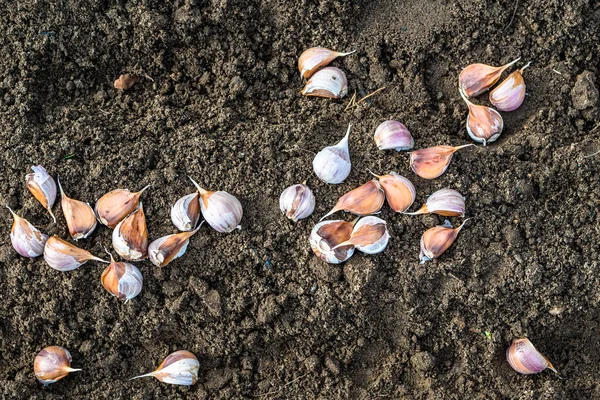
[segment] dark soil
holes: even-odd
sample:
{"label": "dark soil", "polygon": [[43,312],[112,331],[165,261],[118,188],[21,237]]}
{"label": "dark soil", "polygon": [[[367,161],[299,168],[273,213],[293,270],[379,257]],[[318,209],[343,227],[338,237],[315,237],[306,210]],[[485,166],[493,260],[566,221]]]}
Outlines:
{"label": "dark soil", "polygon": [[[72,197],[93,203],[109,189],[153,187],[142,196],[152,239],[176,231],[169,219],[170,205],[193,190],[188,174],[208,189],[228,191],[240,198],[244,207],[243,229],[224,236],[205,226],[192,240],[186,255],[163,269],[139,262],[145,280],[142,293],[126,305],[109,295],[98,282],[104,266],[93,262],[66,274],[53,270],[40,258],[31,261],[18,256],[9,243],[10,213],[3,213],[0,244],[0,397],[8,399],[300,398],[406,399],[600,399],[599,233],[600,155],[584,157],[600,149],[598,94],[600,9],[597,2],[582,0],[460,1],[428,0],[327,1],[209,0],[121,2],[4,1],[0,15],[0,137],[2,141],[0,200],[46,232],[66,238],[68,232],[57,204],[57,225],[23,186],[31,165],[44,165]],[[370,179],[367,167],[378,173],[394,170],[410,178],[418,189],[417,207],[436,189],[452,186],[466,196],[469,220],[456,242],[438,261],[418,265],[419,239],[426,228],[444,221],[436,216],[409,217],[383,210],[392,238],[386,251],[373,257],[358,253],[342,266],[325,265],[312,254],[308,242],[309,231],[343,193]],[[525,73],[528,95],[521,109],[505,114],[505,131],[497,143],[460,150],[445,175],[433,181],[421,180],[408,169],[408,153],[378,152],[372,138],[376,125],[391,117],[406,123],[419,147],[470,143],[465,129],[466,109],[456,90],[458,72],[472,61],[501,65],[519,56],[534,63]],[[387,88],[349,113],[344,111],[349,99],[337,101],[301,97],[297,58],[304,49],[317,45],[358,53],[333,63],[347,72],[351,93]],[[342,185],[329,186],[318,181],[310,165],[315,152],[340,140],[351,121],[354,125],[350,143],[353,171]],[[194,352],[201,362],[199,383],[189,388],[163,384],[150,378],[128,382],[128,378],[154,369],[167,354],[180,348]],[[40,348],[58,344],[72,351],[73,366],[84,370],[45,388],[33,377],[33,360]],[[518,375],[505,360],[505,350],[513,339],[526,335],[553,362],[561,377],[548,371],[532,376]],[[318,205],[313,216],[294,225],[278,209],[278,196],[286,186],[306,180],[315,193]],[[110,243],[110,230],[102,227],[80,245],[99,256]],[[114,89],[113,81],[124,73],[147,74],[125,93]]]}

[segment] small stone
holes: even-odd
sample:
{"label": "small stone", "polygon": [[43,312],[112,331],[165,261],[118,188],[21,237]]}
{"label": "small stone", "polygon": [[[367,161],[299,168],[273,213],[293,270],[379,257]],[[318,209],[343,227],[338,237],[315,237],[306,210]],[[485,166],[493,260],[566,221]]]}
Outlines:
{"label": "small stone", "polygon": [[232,96],[237,96],[241,94],[246,90],[248,86],[246,82],[240,77],[236,76],[231,79],[231,80],[229,84],[229,90]]}
{"label": "small stone", "polygon": [[320,365],[320,360],[318,356],[313,354],[314,355],[312,355],[305,359],[304,364],[307,370],[312,372],[317,371]]}
{"label": "small stone", "polygon": [[578,75],[574,86],[571,92],[571,97],[574,109],[582,110],[596,106],[599,98],[599,92],[594,83],[594,74],[589,71],[584,71],[582,74]]}
{"label": "small stone", "polygon": [[209,286],[207,282],[195,276],[191,276],[189,279],[189,285],[192,290],[200,297],[202,297],[208,292],[209,288]]}
{"label": "small stone", "polygon": [[222,306],[221,297],[218,291],[214,290],[210,290],[204,297],[204,300],[211,315],[217,317],[222,315]]}
{"label": "small stone", "polygon": [[260,305],[258,311],[257,319],[259,323],[269,323],[273,321],[275,317],[281,313],[281,307],[277,304],[275,295],[271,295],[264,299]]}
{"label": "small stone", "polygon": [[325,366],[331,373],[335,375],[339,375],[341,371],[340,363],[338,360],[331,356],[327,356],[325,360]]}
{"label": "small stone", "polygon": [[416,370],[420,371],[425,372],[430,370],[434,368],[435,364],[435,359],[429,352],[423,351],[415,354],[411,357],[411,363]]}
{"label": "small stone", "polygon": [[514,226],[507,226],[504,230],[504,234],[505,238],[509,245],[515,248],[521,248],[524,244],[524,239],[522,234],[518,227]]}

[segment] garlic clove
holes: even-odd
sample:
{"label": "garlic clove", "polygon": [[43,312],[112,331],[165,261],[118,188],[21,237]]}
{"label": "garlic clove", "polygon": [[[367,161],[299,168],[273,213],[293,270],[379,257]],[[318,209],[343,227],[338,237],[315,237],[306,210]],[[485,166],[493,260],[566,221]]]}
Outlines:
{"label": "garlic clove", "polygon": [[303,96],[311,96],[338,99],[344,97],[348,91],[348,83],[345,73],[341,70],[335,67],[326,67],[316,72],[308,81],[302,91]]}
{"label": "garlic clove", "polygon": [[537,350],[528,338],[515,339],[508,349],[507,348],[506,356],[509,363],[514,370],[522,374],[533,374],[541,372],[547,368],[558,374],[557,371],[546,357]]}
{"label": "garlic clove", "polygon": [[23,257],[34,258],[43,254],[45,244],[48,239],[48,236],[42,233],[35,227],[25,219],[18,216],[7,206],[8,209],[11,213],[14,221],[11,230],[10,237],[13,248]]}
{"label": "garlic clove", "polygon": [[143,278],[141,273],[138,268],[131,264],[123,262],[116,262],[109,252],[111,259],[110,264],[103,272],[101,276],[101,283],[106,290],[114,296],[126,303],[137,296],[141,291],[143,283]]}
{"label": "garlic clove", "polygon": [[313,252],[322,260],[331,264],[338,264],[343,262],[350,258],[353,254],[355,249],[353,245],[347,245],[338,247],[338,245],[349,240],[356,220],[352,222],[348,222],[339,220],[334,220],[330,221],[324,221],[317,224],[311,232],[309,240]]}
{"label": "garlic clove", "polygon": [[243,216],[243,210],[240,201],[234,196],[224,191],[208,191],[202,188],[191,178],[189,178],[197,188],[200,195],[200,206],[203,217],[212,228],[221,233],[229,233],[236,229],[241,229],[240,223]]}
{"label": "garlic clove", "polygon": [[454,153],[458,150],[465,147],[473,146],[473,144],[464,145],[455,147],[451,146],[439,146],[417,150],[410,153],[410,165],[412,170],[419,176],[425,179],[433,179],[438,177],[445,172],[451,160]]}
{"label": "garlic clove", "polygon": [[187,386],[195,384],[198,378],[199,362],[195,355],[189,351],[179,350],[169,355],[160,365],[155,371],[129,379],[131,380],[139,378],[152,376],[164,383],[179,385],[187,385]]}
{"label": "garlic clove", "polygon": [[51,236],[46,242],[44,249],[44,258],[48,265],[54,269],[61,271],[68,271],[76,269],[88,261],[93,260],[105,263],[109,262],[94,256],[89,252],[83,249],[77,247],[56,236]]}
{"label": "garlic clove", "polygon": [[67,376],[70,372],[81,371],[81,369],[76,369],[69,367],[72,360],[71,354],[65,348],[58,346],[49,346],[40,351],[35,358],[34,363],[34,370],[36,378],[45,386],[55,382]]}
{"label": "garlic clove", "polygon": [[93,210],[89,204],[81,201],[70,198],[65,195],[59,179],[57,179],[59,188],[61,193],[61,205],[66,222],[71,236],[74,240],[85,239],[95,230],[97,223],[96,217]]}
{"label": "garlic clove", "polygon": [[200,209],[199,196],[198,192],[181,197],[174,205],[171,210],[171,219],[174,225],[181,231],[192,231],[196,226],[200,216]]}
{"label": "garlic clove", "polygon": [[57,192],[56,184],[54,180],[42,166],[32,166],[31,168],[34,172],[26,175],[26,186],[33,195],[50,214],[56,223],[56,219],[51,210],[56,198]]}
{"label": "garlic clove", "polygon": [[414,148],[414,139],[404,124],[394,120],[389,120],[381,123],[376,129],[374,136],[375,142],[379,150],[389,150],[393,149],[397,151],[408,150]]}
{"label": "garlic clove", "polygon": [[139,202],[139,207],[127,217],[117,224],[112,233],[112,242],[114,250],[124,259],[130,261],[140,261],[148,257],[148,232],[142,202]]}
{"label": "garlic clove", "polygon": [[457,228],[453,228],[449,221],[446,220],[443,225],[434,227],[427,230],[421,237],[421,251],[419,255],[420,263],[423,264],[427,261],[437,258],[443,254],[453,243],[456,239],[460,231],[469,219],[467,219]]}
{"label": "garlic clove", "polygon": [[411,213],[405,213],[409,215],[414,215],[434,213],[443,216],[457,216],[464,217],[465,211],[465,204],[464,197],[457,191],[452,189],[444,188],[430,195],[426,202],[418,211]]}
{"label": "garlic clove", "polygon": [[367,254],[375,254],[383,251],[386,247],[390,238],[385,221],[377,217],[371,216],[367,216],[359,220],[354,227],[351,234],[350,239],[336,246],[334,249],[348,245],[352,245],[358,250]]}
{"label": "garlic clove", "polygon": [[186,252],[190,237],[194,235],[200,228],[204,222],[203,220],[198,227],[192,231],[188,232],[183,232],[175,234],[164,236],[152,242],[148,248],[148,258],[153,264],[159,267],[164,267],[174,260],[182,256]]}
{"label": "garlic clove", "polygon": [[315,72],[331,63],[334,59],[352,54],[357,50],[345,53],[338,52],[322,47],[314,47],[306,50],[302,53],[298,61],[298,68],[303,78],[310,78]]}
{"label": "garlic clove", "polygon": [[490,92],[489,97],[490,102],[499,110],[507,112],[515,110],[520,107],[524,100],[526,91],[526,88],[522,73],[532,63],[530,62],[522,68],[512,73],[502,82]]}
{"label": "garlic clove", "polygon": [[393,171],[386,175],[379,176],[369,171],[369,172],[378,178],[380,183],[384,190],[386,199],[391,208],[396,212],[404,212],[411,207],[415,200],[416,196],[416,190],[413,184],[406,178]]}
{"label": "garlic clove", "polygon": [[301,219],[309,217],[313,213],[315,206],[315,199],[314,195],[308,186],[304,184],[296,184],[285,189],[280,196],[280,209],[286,216],[288,218],[295,222]]}
{"label": "garlic clove", "polygon": [[313,161],[313,169],[318,178],[329,184],[338,184],[343,182],[348,176],[351,170],[351,164],[348,143],[349,136],[352,124],[349,124],[347,132],[343,139],[337,144],[333,146],[326,147],[319,152],[315,157]]}
{"label": "garlic clove", "polygon": [[103,195],[97,202],[95,206],[95,212],[98,219],[102,224],[110,228],[114,229],[118,223],[138,208],[139,199],[141,195],[151,185],[148,185],[138,192],[133,193],[126,189],[117,189]]}
{"label": "garlic clove", "polygon": [[459,76],[459,89],[467,98],[479,95],[497,82],[501,76],[502,72],[520,60],[520,57],[515,60],[505,65],[498,67],[482,64],[471,64],[462,70]]}
{"label": "garlic clove", "polygon": [[341,210],[352,213],[359,216],[372,214],[378,212],[381,208],[385,199],[385,193],[382,187],[378,181],[374,179],[347,193],[340,197],[333,209],[322,218],[321,221],[325,218],[334,213]]}
{"label": "garlic clove", "polygon": [[492,108],[480,105],[475,105],[466,98],[461,91],[461,96],[468,106],[469,112],[466,123],[467,132],[473,140],[486,146],[487,142],[493,142],[501,135],[503,128],[503,120],[500,114]]}

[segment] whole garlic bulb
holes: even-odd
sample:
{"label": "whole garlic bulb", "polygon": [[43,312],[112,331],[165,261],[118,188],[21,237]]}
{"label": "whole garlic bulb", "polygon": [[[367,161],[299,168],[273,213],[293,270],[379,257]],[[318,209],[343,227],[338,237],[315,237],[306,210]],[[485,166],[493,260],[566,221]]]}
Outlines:
{"label": "whole garlic bulb", "polygon": [[202,188],[191,178],[190,179],[197,188],[200,195],[200,206],[203,217],[212,228],[221,233],[229,233],[236,229],[242,229],[240,224],[243,214],[243,210],[240,201],[234,196],[224,191],[208,191]]}
{"label": "whole garlic bulb", "polygon": [[338,184],[343,182],[348,176],[351,170],[351,164],[348,143],[349,136],[352,125],[350,123],[346,135],[338,144],[324,148],[316,155],[313,161],[313,168],[317,177],[326,183],[331,184]]}
{"label": "whole garlic bulb", "polygon": [[315,199],[314,195],[310,189],[306,184],[295,184],[285,189],[280,196],[280,209],[288,218],[295,222],[301,219],[309,217],[313,213],[315,206]]}
{"label": "whole garlic bulb", "polygon": [[160,365],[155,371],[129,379],[131,380],[139,378],[152,376],[164,383],[179,385],[187,385],[187,386],[195,384],[198,378],[199,362],[195,355],[189,351],[179,350],[169,355]]}
{"label": "whole garlic bulb", "polygon": [[47,172],[43,166],[32,166],[31,168],[34,172],[26,175],[26,186],[33,195],[43,206],[50,214],[56,223],[56,219],[51,210],[56,198],[57,193],[57,189],[55,181]]}
{"label": "whole garlic bulb", "polygon": [[23,257],[34,258],[39,256],[43,253],[45,244],[48,239],[48,236],[42,233],[25,219],[18,216],[7,206],[12,215],[14,220],[10,235],[11,242],[14,249]]}
{"label": "whole garlic bulb", "polygon": [[35,375],[39,382],[40,382],[46,386],[66,377],[70,372],[81,371],[81,369],[74,369],[69,366],[72,360],[71,355],[67,349],[59,346],[49,346],[40,351],[35,358],[34,363],[34,369]]}
{"label": "whole garlic bulb", "polygon": [[101,283],[106,290],[114,296],[126,303],[137,296],[141,292],[143,283],[143,278],[141,273],[138,268],[131,264],[123,262],[116,262],[110,253],[111,261],[109,265],[103,272],[101,276]]}

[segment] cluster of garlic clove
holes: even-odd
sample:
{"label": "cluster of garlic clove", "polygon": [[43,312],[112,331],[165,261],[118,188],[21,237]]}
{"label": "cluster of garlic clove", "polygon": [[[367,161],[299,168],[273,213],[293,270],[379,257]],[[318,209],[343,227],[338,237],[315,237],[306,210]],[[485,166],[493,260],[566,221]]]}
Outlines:
{"label": "cluster of garlic clove", "polygon": [[302,91],[303,96],[313,96],[334,99],[338,99],[344,97],[348,92],[348,82],[345,74],[341,69],[334,67],[327,67],[334,59],[352,54],[355,51],[344,53],[338,52],[322,47],[313,47],[303,52],[299,58],[298,63],[298,68],[302,77],[308,80]]}
{"label": "cluster of garlic clove", "polygon": [[[474,104],[468,99],[484,92],[498,82],[503,72],[521,59],[517,59],[500,67],[496,67],[483,64],[472,64],[463,69],[459,76],[459,92],[469,109],[466,125],[469,136],[476,142],[485,145],[498,139],[502,132],[504,127],[503,119],[499,112],[490,107]],[[517,109],[523,102],[526,90],[522,72],[531,64],[529,63],[522,68],[512,73],[489,94],[490,103],[502,111],[512,111]]]}

